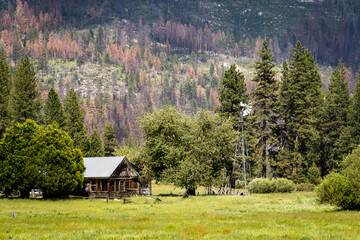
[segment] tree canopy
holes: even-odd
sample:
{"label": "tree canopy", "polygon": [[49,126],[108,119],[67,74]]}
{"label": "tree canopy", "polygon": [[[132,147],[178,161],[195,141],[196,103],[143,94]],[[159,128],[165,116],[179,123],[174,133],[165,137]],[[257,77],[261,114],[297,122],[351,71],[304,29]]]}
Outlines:
{"label": "tree canopy", "polygon": [[234,152],[237,135],[229,121],[224,122],[220,117],[209,112],[201,111],[192,118],[191,118],[171,107],[167,107],[160,110],[156,110],[152,113],[145,114],[143,119],[140,122],[145,135],[146,141],[144,145],[144,154],[146,158],[145,165],[151,170],[152,176],[155,180],[172,183],[180,187],[185,187],[187,191],[196,189],[199,185],[211,187],[220,177],[222,169],[228,170],[231,169],[231,157]]}
{"label": "tree canopy", "polygon": [[326,176],[323,181],[317,189],[317,194],[319,198],[320,202],[325,203],[332,204],[337,206],[343,209],[360,209],[360,198],[359,194],[360,188],[360,146],[352,151],[344,160],[341,165],[341,171],[337,173],[333,172]]}
{"label": "tree canopy", "polygon": [[102,145],[102,141],[101,140],[100,135],[97,130],[94,130],[90,135],[90,146],[88,156],[91,157],[100,157],[104,156],[104,150]]}
{"label": "tree canopy", "polygon": [[61,129],[65,126],[65,120],[63,108],[59,98],[58,95],[52,87],[48,93],[48,97],[45,103],[44,110],[44,120],[46,125],[48,125],[54,122],[54,121],[58,123]]}
{"label": "tree canopy", "polygon": [[3,191],[8,194],[12,191],[20,191],[22,197],[28,197],[30,189],[37,188],[41,188],[44,192],[44,197],[64,197],[82,188],[84,167],[82,154],[79,149],[74,149],[72,141],[67,133],[59,129],[58,124],[50,125],[45,128],[40,127],[32,120],[27,120],[24,124],[17,123],[7,131],[0,143],[0,165],[2,170],[0,174],[0,185]]}
{"label": "tree canopy", "polygon": [[74,89],[70,89],[66,97],[64,107],[65,125],[64,130],[67,132],[74,142],[74,147],[81,149],[84,156],[88,156],[90,146],[90,142],[87,136],[87,132],[84,123],[84,116],[81,107],[80,108],[78,97]]}
{"label": "tree canopy", "polygon": [[115,148],[117,146],[117,142],[114,129],[112,125],[109,122],[105,127],[103,134],[104,146],[104,152],[105,156],[114,156]]}
{"label": "tree canopy", "polygon": [[220,106],[215,110],[222,116],[228,118],[233,122],[235,128],[238,128],[238,119],[240,112],[241,103],[243,104],[247,104],[249,100],[249,95],[248,95],[245,83],[245,77],[241,72],[236,69],[236,65],[231,65],[229,69],[225,71],[224,75],[221,81],[222,85],[219,89],[219,98]]}
{"label": "tree canopy", "polygon": [[257,163],[263,177],[271,178],[273,173],[272,167],[274,160],[275,149],[279,146],[277,132],[280,106],[279,99],[279,83],[275,76],[276,73],[274,69],[275,67],[274,58],[266,40],[265,39],[261,50],[258,54],[261,60],[255,62],[256,74],[253,81],[257,83],[256,87],[252,95],[253,98],[252,113],[256,141]]}
{"label": "tree canopy", "polygon": [[322,135],[324,144],[323,153],[325,171],[330,172],[334,170],[339,170],[343,158],[350,152],[351,148],[349,121],[349,116],[350,98],[349,89],[347,83],[346,69],[342,61],[340,61],[338,67],[334,69],[330,81],[329,89],[325,97],[324,111],[322,119]]}
{"label": "tree canopy", "polygon": [[26,55],[25,58],[20,60],[17,66],[14,77],[12,86],[10,102],[12,121],[14,123],[18,122],[23,124],[27,119],[38,120],[40,112],[41,106],[39,97],[40,93],[37,87],[37,82],[34,69],[30,60]]}
{"label": "tree canopy", "polygon": [[320,119],[323,106],[323,98],[321,90],[321,79],[319,74],[317,65],[310,51],[302,46],[300,42],[297,42],[288,67],[287,64],[284,64],[281,100],[282,102],[281,117],[285,122],[284,127],[286,127],[283,141],[284,153],[288,155],[284,159],[291,162],[285,164],[290,166],[291,170],[290,172],[291,176],[287,176],[299,182],[305,181],[307,169],[312,165],[312,161],[319,162],[320,158]]}
{"label": "tree canopy", "polygon": [[9,105],[10,94],[11,84],[11,78],[10,73],[9,66],[6,60],[6,56],[4,50],[1,50],[0,53],[0,138],[2,137],[8,125],[10,120]]}

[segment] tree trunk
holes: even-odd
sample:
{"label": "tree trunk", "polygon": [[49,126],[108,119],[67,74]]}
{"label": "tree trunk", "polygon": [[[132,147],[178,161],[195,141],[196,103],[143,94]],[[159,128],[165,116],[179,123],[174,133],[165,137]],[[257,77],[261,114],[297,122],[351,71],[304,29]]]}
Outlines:
{"label": "tree trunk", "polygon": [[187,193],[190,187],[189,185],[184,192],[182,196],[183,199],[189,196],[188,195]]}
{"label": "tree trunk", "polygon": [[266,167],[266,178],[269,179],[271,178],[271,166],[269,158],[269,146],[266,140],[265,143],[265,151]]}
{"label": "tree trunk", "polygon": [[20,192],[20,197],[23,198],[29,198],[29,194],[30,190],[23,190],[21,191]]}
{"label": "tree trunk", "polygon": [[195,196],[196,194],[196,189],[194,188],[189,188],[188,192],[188,196],[189,195]]}
{"label": "tree trunk", "polygon": [[189,195],[195,195],[195,188],[190,187],[190,185],[188,186],[187,187],[185,191],[182,196],[182,198],[185,198]]}

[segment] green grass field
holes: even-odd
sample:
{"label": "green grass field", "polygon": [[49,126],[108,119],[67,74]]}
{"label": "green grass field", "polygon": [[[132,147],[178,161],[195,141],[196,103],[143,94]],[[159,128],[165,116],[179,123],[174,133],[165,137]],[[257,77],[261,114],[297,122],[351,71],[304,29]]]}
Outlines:
{"label": "green grass field", "polygon": [[[162,202],[156,202],[151,198],[147,198],[148,204],[145,204],[146,197],[137,197],[130,199],[137,203],[123,204],[123,201],[110,200],[107,204],[106,200],[74,200],[4,199],[0,200],[0,239],[360,239],[360,211],[340,211],[333,207],[326,205],[317,205],[315,194],[306,192],[287,194],[256,194],[249,196],[196,196],[182,199],[180,195],[182,189],[175,189],[171,186],[163,186],[153,185],[153,194],[168,194],[171,190],[176,196],[160,196]],[[16,218],[12,218],[12,212],[16,212]]]}

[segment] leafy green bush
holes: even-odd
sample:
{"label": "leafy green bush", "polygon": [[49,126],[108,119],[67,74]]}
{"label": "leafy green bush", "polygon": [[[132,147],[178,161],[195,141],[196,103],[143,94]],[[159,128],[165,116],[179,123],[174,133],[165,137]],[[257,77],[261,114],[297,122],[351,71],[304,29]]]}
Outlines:
{"label": "leafy green bush", "polygon": [[347,156],[342,163],[342,167],[343,169],[341,173],[345,176],[351,179],[358,185],[360,185],[360,145],[358,148],[353,150],[352,153]]}
{"label": "leafy green bush", "polygon": [[252,180],[251,184],[254,193],[269,193],[274,192],[274,187],[271,181],[271,180],[263,178],[257,178]]}
{"label": "leafy green bush", "polygon": [[360,193],[359,195],[360,187],[360,147],[359,147],[346,157],[342,163],[342,171],[339,173],[332,173],[325,177],[323,181],[316,190],[320,203],[328,203],[342,208],[343,209],[360,209]]}
{"label": "leafy green bush", "polygon": [[269,180],[271,179],[258,178],[253,180],[252,180],[251,184],[252,184],[254,194],[255,193],[261,193],[286,192],[291,192],[295,189],[295,185],[293,181],[283,178],[275,179]]}
{"label": "leafy green bush", "polygon": [[342,171],[339,173],[332,173],[325,177],[323,181],[317,189],[317,194],[319,198],[320,203],[326,203],[330,204],[335,205],[344,209],[360,209],[360,193],[359,195],[360,187],[360,146],[349,155],[345,158],[342,164]]}
{"label": "leafy green bush", "polygon": [[358,193],[358,189],[356,186],[355,181],[341,174],[337,173],[331,173],[326,177],[316,190],[321,203],[328,203],[342,208],[343,209],[360,209],[360,197]]}
{"label": "leafy green bush", "polygon": [[284,178],[277,178],[279,179],[275,179],[271,180],[273,183],[275,187],[275,192],[279,192],[283,193],[287,192],[291,192],[295,190],[295,183],[292,181],[288,179]]}
{"label": "leafy green bush", "polygon": [[316,187],[314,184],[308,183],[298,183],[300,184],[296,184],[295,187],[296,191],[314,191]]}

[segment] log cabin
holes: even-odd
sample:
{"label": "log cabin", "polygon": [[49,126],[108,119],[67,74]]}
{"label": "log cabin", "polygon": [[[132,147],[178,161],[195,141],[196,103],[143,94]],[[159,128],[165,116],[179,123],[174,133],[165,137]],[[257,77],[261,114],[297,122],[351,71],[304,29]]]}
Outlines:
{"label": "log cabin", "polygon": [[131,163],[124,155],[120,157],[98,157],[84,158],[84,164],[86,169],[84,173],[85,189],[88,193],[90,197],[96,197],[117,198],[141,195],[151,195],[151,181],[141,178],[138,167]]}

